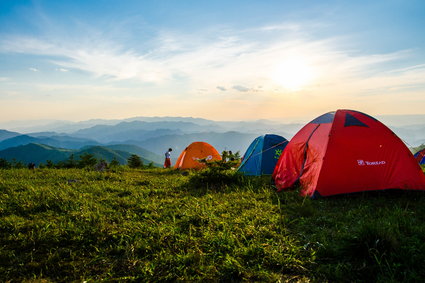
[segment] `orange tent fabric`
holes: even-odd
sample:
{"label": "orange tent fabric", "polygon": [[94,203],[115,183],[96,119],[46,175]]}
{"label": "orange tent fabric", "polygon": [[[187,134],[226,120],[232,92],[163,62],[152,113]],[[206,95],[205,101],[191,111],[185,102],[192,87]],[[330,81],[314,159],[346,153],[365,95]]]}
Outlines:
{"label": "orange tent fabric", "polygon": [[182,152],[176,162],[174,169],[200,169],[205,167],[205,165],[197,161],[200,159],[204,159],[204,158],[208,161],[220,160],[222,159],[220,155],[216,149],[211,145],[205,142],[193,142]]}

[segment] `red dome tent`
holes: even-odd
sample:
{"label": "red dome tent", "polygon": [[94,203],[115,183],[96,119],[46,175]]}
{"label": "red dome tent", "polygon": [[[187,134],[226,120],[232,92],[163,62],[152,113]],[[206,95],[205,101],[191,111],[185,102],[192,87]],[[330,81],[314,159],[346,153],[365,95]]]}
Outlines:
{"label": "red dome tent", "polygon": [[425,176],[412,154],[400,139],[389,129],[383,124],[374,118],[363,113],[350,110],[340,110],[327,113],[315,119],[302,128],[290,141],[275,167],[273,178],[279,191],[289,188],[299,182],[301,186],[301,194],[313,197],[368,191],[391,189],[425,190]]}

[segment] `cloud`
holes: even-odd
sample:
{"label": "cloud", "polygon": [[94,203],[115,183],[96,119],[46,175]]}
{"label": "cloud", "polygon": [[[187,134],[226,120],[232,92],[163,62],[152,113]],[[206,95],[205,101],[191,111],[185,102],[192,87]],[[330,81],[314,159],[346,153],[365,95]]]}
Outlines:
{"label": "cloud", "polygon": [[27,69],[31,70],[29,71],[38,72],[39,70],[37,68],[31,67]]}
{"label": "cloud", "polygon": [[287,24],[270,25],[261,27],[257,30],[262,31],[270,32],[277,31],[299,31],[301,30],[301,26],[299,24],[293,23],[285,23]]}
{"label": "cloud", "polygon": [[51,54],[55,55],[59,53],[56,49],[57,47],[56,45],[44,40],[32,37],[26,36],[13,35],[8,37],[5,36],[1,41],[0,48],[0,52],[18,53],[31,54],[37,54],[46,55]]}
{"label": "cloud", "polygon": [[0,77],[0,82],[5,82],[10,80],[10,78],[6,77]]}
{"label": "cloud", "polygon": [[[24,36],[11,36],[0,39],[0,53],[18,53],[50,56],[49,61],[57,66],[57,71],[64,72],[70,69],[82,70],[98,78],[102,78],[112,81],[133,80],[138,82],[164,86],[168,84],[172,90],[176,88],[171,86],[177,82],[183,82],[187,89],[192,89],[195,94],[197,89],[206,89],[213,94],[215,90],[230,91],[221,85],[234,86],[230,89],[241,92],[258,89],[258,85],[262,86],[262,92],[273,91],[280,88],[271,78],[273,71],[280,62],[284,62],[287,58],[296,57],[302,58],[315,70],[315,80],[311,86],[320,84],[320,88],[330,88],[350,84],[354,81],[382,76],[382,70],[400,69],[387,65],[396,63],[413,55],[413,50],[403,50],[391,53],[373,54],[357,54],[339,47],[340,38],[329,38],[322,40],[313,40],[290,38],[279,36],[289,30],[295,33],[303,27],[296,24],[283,24],[260,27],[256,29],[240,31],[228,29],[217,31],[186,34],[168,31],[160,31],[142,46],[128,46],[102,38],[101,34],[92,40],[71,41],[52,37],[47,39]],[[404,65],[394,76],[406,81],[422,83],[425,79],[418,79],[413,72],[409,72],[409,66]],[[256,36],[260,30],[267,31],[267,40]]]}
{"label": "cloud", "polygon": [[241,92],[248,92],[250,89],[246,87],[238,85],[236,85],[232,87],[234,89]]}

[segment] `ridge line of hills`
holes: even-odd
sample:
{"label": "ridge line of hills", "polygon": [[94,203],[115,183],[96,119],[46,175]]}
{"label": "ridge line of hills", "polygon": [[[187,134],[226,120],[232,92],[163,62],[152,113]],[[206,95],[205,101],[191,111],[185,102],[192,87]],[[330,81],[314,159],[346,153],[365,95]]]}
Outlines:
{"label": "ridge line of hills", "polygon": [[[69,159],[71,155],[74,155],[77,161],[78,157],[85,154],[91,154],[98,160],[104,160],[109,163],[114,159],[121,164],[126,164],[128,159],[132,154],[136,154],[140,156],[143,164],[147,165],[151,163],[157,167],[161,166],[159,156],[155,155],[155,154],[135,146],[128,148],[124,145],[100,146],[88,146],[81,149],[73,149],[59,148],[42,144],[30,143],[29,144],[12,147],[0,151],[0,158],[3,158],[9,161],[18,161],[27,164],[31,162],[37,165],[44,164],[49,160],[55,163],[61,162]],[[120,150],[120,148],[125,148],[131,151]],[[150,157],[152,159],[145,158],[144,156]]]}

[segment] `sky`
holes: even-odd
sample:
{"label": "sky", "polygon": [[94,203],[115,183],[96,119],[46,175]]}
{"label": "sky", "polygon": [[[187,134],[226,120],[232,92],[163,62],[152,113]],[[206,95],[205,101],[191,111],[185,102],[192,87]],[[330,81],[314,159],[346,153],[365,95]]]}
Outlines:
{"label": "sky", "polygon": [[294,0],[262,1],[142,0],[44,1],[0,0],[0,121],[49,119],[79,121],[96,118],[116,119],[140,116],[187,116],[218,120],[245,120],[268,119],[283,122],[314,119],[318,115],[338,109],[353,109],[373,115],[398,115],[425,114],[425,0],[342,1],[332,0],[318,1]]}

